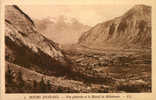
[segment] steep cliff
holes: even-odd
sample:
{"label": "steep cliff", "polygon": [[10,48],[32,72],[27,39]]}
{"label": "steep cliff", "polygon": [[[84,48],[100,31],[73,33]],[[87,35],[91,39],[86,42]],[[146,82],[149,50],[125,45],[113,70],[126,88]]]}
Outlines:
{"label": "steep cliff", "polygon": [[136,48],[150,48],[151,46],[151,8],[150,6],[140,5],[136,5],[123,15],[121,16],[105,22],[98,24],[83,35],[80,37],[79,42],[81,45],[85,45],[89,47],[98,48],[105,48],[103,49],[112,48],[125,48],[129,49]]}

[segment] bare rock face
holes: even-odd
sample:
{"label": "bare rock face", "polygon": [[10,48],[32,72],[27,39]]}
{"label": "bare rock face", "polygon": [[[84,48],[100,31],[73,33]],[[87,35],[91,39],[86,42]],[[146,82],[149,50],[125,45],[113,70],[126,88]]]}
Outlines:
{"label": "bare rock face", "polygon": [[108,21],[103,23],[98,24],[83,35],[81,37],[78,42],[82,45],[86,45],[90,47],[97,48],[119,48],[128,48],[126,49],[135,48],[151,48],[151,8],[150,6],[140,5],[136,5],[126,13],[125,14],[121,16]]}
{"label": "bare rock face", "polygon": [[6,53],[6,60],[12,63],[27,67],[33,66],[37,66],[46,68],[50,68],[54,69],[58,68],[61,70],[63,70],[68,64],[65,59],[63,54],[62,53],[59,49],[57,44],[43,36],[42,34],[38,32],[32,19],[16,6],[15,5],[13,6],[6,6],[5,13],[5,33]]}

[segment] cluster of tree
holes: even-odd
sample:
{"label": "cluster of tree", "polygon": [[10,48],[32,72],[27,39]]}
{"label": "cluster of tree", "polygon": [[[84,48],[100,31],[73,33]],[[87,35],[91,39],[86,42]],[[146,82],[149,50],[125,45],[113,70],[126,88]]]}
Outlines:
{"label": "cluster of tree", "polygon": [[25,88],[24,90],[25,85],[26,85],[24,80],[23,79],[21,71],[20,71],[17,73],[15,73],[12,69],[11,70],[9,66],[8,69],[5,75],[6,83],[5,81],[6,85],[6,92],[9,93],[16,92],[20,92],[21,94],[22,90],[21,92],[22,88],[24,93]]}
{"label": "cluster of tree", "polygon": [[36,93],[36,92],[38,93],[42,93],[47,92],[51,90],[51,85],[49,79],[46,83],[43,78],[43,76],[40,82],[38,82],[35,80],[34,79],[33,84],[27,83],[29,82],[24,81],[22,72],[20,71],[17,73],[15,73],[12,69],[11,70],[9,66],[8,69],[5,75],[6,81],[6,92],[10,93],[11,91],[11,93],[14,92],[21,92],[19,93],[24,92],[32,92]]}
{"label": "cluster of tree", "polygon": [[35,79],[33,82],[33,91],[39,93],[37,92],[46,93],[51,91],[51,84],[49,80],[46,82],[45,81],[43,77],[42,78],[40,82],[37,82]]}
{"label": "cluster of tree", "polygon": [[57,87],[53,85],[50,81],[51,80],[47,80],[47,81],[42,77],[40,81],[39,82],[35,80],[34,80],[31,82],[27,82],[23,79],[23,75],[21,71],[17,72],[18,73],[14,72],[11,68],[10,70],[10,67],[8,67],[8,71],[7,69],[5,76],[6,80],[6,93],[60,93],[77,92],[73,90],[71,90],[71,89],[59,86],[57,86]]}

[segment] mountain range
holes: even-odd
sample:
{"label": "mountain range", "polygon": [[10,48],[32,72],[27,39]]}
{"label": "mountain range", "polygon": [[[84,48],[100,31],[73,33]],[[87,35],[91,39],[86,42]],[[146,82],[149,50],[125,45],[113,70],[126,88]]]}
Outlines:
{"label": "mountain range", "polygon": [[71,17],[67,17],[62,15],[61,16],[55,17],[49,17],[45,18],[38,20],[40,19],[34,19],[34,21],[38,30],[45,36],[50,39],[57,43],[62,44],[73,44],[77,43],[79,38],[84,32],[89,30],[91,27],[87,25],[85,25],[80,22],[75,18]]}

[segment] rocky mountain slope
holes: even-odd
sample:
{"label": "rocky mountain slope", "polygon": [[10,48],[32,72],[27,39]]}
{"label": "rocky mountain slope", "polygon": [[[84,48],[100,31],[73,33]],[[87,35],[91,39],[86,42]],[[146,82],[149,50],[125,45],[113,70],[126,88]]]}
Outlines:
{"label": "rocky mountain slope", "polygon": [[64,56],[58,47],[58,45],[51,40],[48,39],[38,32],[34,23],[31,18],[27,15],[21,10],[16,6],[15,5],[13,6],[6,6],[5,15],[5,33],[6,53],[6,60],[12,63],[23,66],[29,68],[31,68],[32,65],[34,69],[35,67],[36,69],[36,70],[41,68],[46,69],[51,69],[55,70],[59,68],[58,73],[64,71],[65,71],[66,67],[69,66]]}
{"label": "rocky mountain slope", "polygon": [[101,48],[105,49],[110,48],[128,48],[126,49],[133,48],[151,48],[151,8],[150,6],[140,5],[136,5],[123,15],[121,16],[105,22],[97,24],[96,26],[92,28],[83,35],[81,36],[79,40],[79,44],[84,45],[88,47],[95,48]]}

